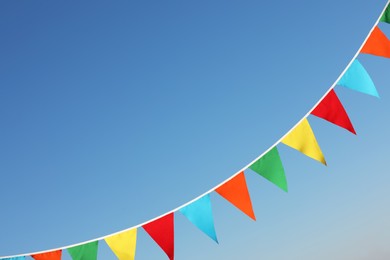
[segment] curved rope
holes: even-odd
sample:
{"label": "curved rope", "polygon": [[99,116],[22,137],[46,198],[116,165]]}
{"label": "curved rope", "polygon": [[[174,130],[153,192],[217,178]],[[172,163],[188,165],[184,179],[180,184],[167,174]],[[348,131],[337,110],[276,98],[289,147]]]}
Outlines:
{"label": "curved rope", "polygon": [[34,252],[8,256],[0,257],[0,260],[6,258],[20,257],[46,253],[54,251],[63,250],[77,246],[97,241],[103,240],[108,237],[127,231],[133,229],[141,227],[147,224],[167,215],[175,212],[183,208],[204,196],[214,191],[219,187],[223,185],[235,177],[242,172],[246,170],[254,163],[266,154],[272,149],[276,146],[297,126],[305,119],[310,115],[312,111],[316,108],[327,95],[331,90],[333,90],[341,78],[349,68],[353,62],[357,57],[360,53],[361,50],[373,31],[380,21],[380,19],[384,13],[390,2],[390,0],[388,0],[385,6],[374,24],[365,39],[352,58],[348,64],[330,87],[312,108],[287,132],[278,140],[264,152],[231,176],[207,191],[192,200],[187,202],[176,208],[162,214],[154,218],[126,229],[121,230],[107,235],[96,238],[86,241],[78,243],[57,248]]}

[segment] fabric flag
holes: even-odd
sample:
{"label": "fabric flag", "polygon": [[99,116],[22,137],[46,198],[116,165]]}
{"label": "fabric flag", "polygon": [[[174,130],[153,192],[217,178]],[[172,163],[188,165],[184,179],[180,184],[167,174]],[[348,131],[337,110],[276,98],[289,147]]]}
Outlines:
{"label": "fabric flag", "polygon": [[325,97],[315,108],[311,113],[313,115],[328,121],[345,129],[355,134],[356,133],[346,111],[343,106],[336,94],[336,92],[332,89]]}
{"label": "fabric flag", "polygon": [[179,210],[183,215],[197,227],[212,239],[218,243],[218,242],[214,226],[214,221],[213,219],[211,203],[209,193],[199,199],[184,207]]}
{"label": "fabric flag", "polygon": [[252,164],[249,168],[270,181],[279,187],[283,190],[287,192],[288,191],[287,182],[285,175],[284,169],[282,163],[276,145],[267,153]]}
{"label": "fabric flag", "polygon": [[318,161],[326,165],[326,162],[312,130],[308,121],[305,117],[288,135],[283,138],[281,142],[288,146],[289,146]]}
{"label": "fabric flag", "polygon": [[73,247],[67,249],[72,258],[72,260],[96,260],[97,258],[98,245],[98,241],[95,241],[93,242]]}
{"label": "fabric flag", "polygon": [[36,260],[61,260],[62,250],[56,250],[58,251],[53,251],[45,253],[32,255],[30,256]]}
{"label": "fabric flag", "polygon": [[135,228],[106,238],[105,240],[108,245],[115,254],[119,260],[134,260],[135,256],[136,247],[137,229]]}
{"label": "fabric flag", "polygon": [[215,190],[217,193],[231,203],[247,215],[254,220],[256,220],[247,186],[244,172],[240,172],[239,174]]}
{"label": "fabric flag", "polygon": [[143,225],[144,230],[148,233],[151,237],[162,249],[168,256],[170,260],[174,260],[174,212],[164,216],[147,224]]}
{"label": "fabric flag", "polygon": [[374,84],[371,78],[360,62],[356,59],[352,62],[352,64],[351,65],[342,77],[337,84],[351,89],[357,91],[370,95],[377,97],[379,97],[378,93]]}
{"label": "fabric flag", "polygon": [[390,5],[388,5],[386,9],[380,19],[381,22],[390,23]]}
{"label": "fabric flag", "polygon": [[380,27],[375,27],[370,36],[369,37],[361,50],[361,53],[368,54],[385,57],[386,58],[390,58],[390,42],[388,38],[386,36],[379,28]]}

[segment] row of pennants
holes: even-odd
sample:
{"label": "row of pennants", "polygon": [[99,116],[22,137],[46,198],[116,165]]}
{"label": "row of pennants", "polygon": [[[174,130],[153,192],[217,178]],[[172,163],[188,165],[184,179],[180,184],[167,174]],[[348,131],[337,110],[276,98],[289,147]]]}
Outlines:
{"label": "row of pennants", "polygon": [[[282,138],[280,142],[295,149],[308,156],[326,165],[325,159],[306,116],[286,135]],[[229,179],[213,190],[252,219],[256,220],[246,182],[243,170]],[[213,240],[218,243],[217,236],[215,231],[210,194],[206,194],[200,198],[178,209],[186,218]],[[356,133],[346,111],[332,87],[310,114],[326,120],[347,130],[356,135]],[[174,260],[174,216],[176,212],[170,212],[141,226],[167,255],[170,260]],[[257,173],[287,192],[288,188],[284,169],[277,148],[278,143],[256,161],[247,167]],[[99,240],[86,243],[53,251],[49,250],[42,253],[21,255],[12,257],[0,258],[4,260],[21,260],[30,257],[36,260],[61,260],[62,252],[66,248],[73,260],[96,260],[97,256]],[[372,96],[380,97],[371,78],[360,62],[355,58],[336,85],[346,87]],[[133,228],[105,237],[105,241],[119,260],[131,260],[135,258],[137,235],[137,228]],[[376,25],[361,49],[360,54],[368,54],[390,58],[390,41]],[[388,6],[380,18],[381,22],[390,23],[390,7]]]}

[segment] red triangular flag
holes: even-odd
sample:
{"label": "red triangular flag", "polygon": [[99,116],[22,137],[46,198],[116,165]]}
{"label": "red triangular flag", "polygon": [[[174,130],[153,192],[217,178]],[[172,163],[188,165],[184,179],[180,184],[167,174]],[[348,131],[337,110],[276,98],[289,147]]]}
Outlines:
{"label": "red triangular flag", "polygon": [[62,251],[60,250],[56,250],[58,251],[53,251],[45,253],[32,255],[30,256],[36,260],[61,260]]}
{"label": "red triangular flag", "polygon": [[336,94],[336,92],[332,89],[320,103],[311,113],[311,114],[326,120],[343,128],[355,134],[356,133],[346,111],[343,106]]}
{"label": "red triangular flag", "polygon": [[388,38],[386,36],[379,28],[380,27],[375,27],[371,34],[367,40],[361,51],[361,53],[370,54],[383,57],[390,58],[390,42]]}
{"label": "red triangular flag", "polygon": [[168,256],[170,260],[174,260],[174,212],[164,216],[147,224],[143,225],[144,230],[148,233],[151,237],[162,249]]}
{"label": "red triangular flag", "polygon": [[220,195],[242,211],[247,215],[254,220],[256,220],[247,186],[244,173],[243,171],[236,176],[216,189],[215,191]]}

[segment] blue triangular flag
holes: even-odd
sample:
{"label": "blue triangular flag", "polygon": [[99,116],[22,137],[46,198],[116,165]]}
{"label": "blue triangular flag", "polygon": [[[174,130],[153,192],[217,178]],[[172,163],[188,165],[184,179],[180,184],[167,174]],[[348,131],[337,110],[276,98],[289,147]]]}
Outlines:
{"label": "blue triangular flag", "polygon": [[209,193],[199,199],[184,207],[180,209],[181,213],[196,226],[216,242],[218,243],[214,226],[214,221],[213,219],[211,203]]}
{"label": "blue triangular flag", "polygon": [[337,84],[357,91],[377,97],[379,97],[378,93],[373,82],[371,78],[365,69],[359,61],[356,58],[352,63],[351,65],[342,77]]}
{"label": "blue triangular flag", "polygon": [[5,258],[1,258],[1,260],[25,260],[25,256],[21,256],[17,257]]}

